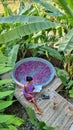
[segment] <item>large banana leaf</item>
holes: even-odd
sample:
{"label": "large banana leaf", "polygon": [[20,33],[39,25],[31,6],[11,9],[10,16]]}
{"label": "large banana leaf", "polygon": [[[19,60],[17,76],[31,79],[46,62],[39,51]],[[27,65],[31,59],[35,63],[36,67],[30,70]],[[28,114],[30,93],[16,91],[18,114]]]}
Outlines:
{"label": "large banana leaf", "polygon": [[4,56],[1,50],[0,53],[0,67],[2,63],[4,67],[5,66],[7,65],[4,65],[8,59],[7,58],[5,55]]}
{"label": "large banana leaf", "polygon": [[24,122],[23,120],[19,118],[14,116],[15,115],[2,115],[1,113],[0,118],[0,123],[6,122],[8,124],[12,124],[10,123],[17,125],[18,126]]}
{"label": "large banana leaf", "polygon": [[54,5],[53,7],[53,3],[52,5],[50,1],[48,2],[47,2],[43,0],[31,0],[33,1],[40,4],[41,5],[47,10],[49,11],[48,15],[53,16],[63,16],[63,13],[58,10],[60,9],[57,9]]}
{"label": "large banana leaf", "polygon": [[63,59],[63,58],[58,51],[53,48],[52,48],[48,46],[42,46],[40,49],[40,50],[45,51],[47,51],[49,54],[57,59],[62,61]]}
{"label": "large banana leaf", "polygon": [[30,16],[18,15],[14,15],[16,16],[12,16],[2,17],[1,16],[0,21],[1,25],[3,23],[15,23],[13,24],[18,23],[34,23],[41,22],[42,20],[42,22],[46,20],[45,18],[37,16]]}
{"label": "large banana leaf", "polygon": [[58,25],[56,23],[48,21],[43,21],[45,22],[40,21],[42,22],[33,23],[22,25],[16,28],[5,33],[1,35],[0,36],[0,44],[9,42],[9,41],[21,38],[24,36],[32,34],[32,33],[37,32],[41,30],[50,29],[51,28],[52,29],[58,27]]}
{"label": "large banana leaf", "polygon": [[63,51],[65,55],[66,54],[69,54],[73,49],[73,27],[63,39],[61,44],[60,45],[58,49],[59,51]]}
{"label": "large banana leaf", "polygon": [[14,101],[2,101],[4,100],[0,101],[0,110],[4,109],[11,105]]}
{"label": "large banana leaf", "polygon": [[18,117],[14,116],[12,120],[8,120],[7,123],[8,124],[13,124],[17,126],[19,126],[24,123],[26,122],[22,119]]}
{"label": "large banana leaf", "polygon": [[2,79],[4,80],[0,80],[0,86],[1,86],[8,83],[12,82],[12,79]]}
{"label": "large banana leaf", "polygon": [[26,111],[29,117],[30,122],[37,127],[38,126],[38,122],[36,118],[34,110],[30,107],[26,107]]}
{"label": "large banana leaf", "polygon": [[7,130],[18,130],[18,128],[17,128],[13,125],[9,125],[8,127],[9,129]]}
{"label": "large banana leaf", "polygon": [[12,70],[12,67],[8,67],[0,66],[0,74],[3,74],[8,72]]}
{"label": "large banana leaf", "polygon": [[13,93],[15,91],[9,90],[8,91],[2,92],[0,92],[0,99],[1,99]]}

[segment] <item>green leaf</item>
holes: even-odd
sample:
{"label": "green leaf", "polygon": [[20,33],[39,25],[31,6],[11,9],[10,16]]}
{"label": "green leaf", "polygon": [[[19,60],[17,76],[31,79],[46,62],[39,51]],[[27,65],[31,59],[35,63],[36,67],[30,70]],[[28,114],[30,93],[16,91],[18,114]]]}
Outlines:
{"label": "green leaf", "polygon": [[6,67],[0,66],[0,74],[3,74],[8,72],[12,70],[12,68],[10,67]]}
{"label": "green leaf", "polygon": [[60,69],[56,67],[56,71],[57,75],[61,80],[64,85],[67,85],[67,83],[66,83],[69,79],[70,78],[68,72],[64,71],[66,70]]}
{"label": "green leaf", "polygon": [[33,109],[29,107],[26,107],[26,111],[29,117],[30,122],[37,127],[38,126],[38,122],[36,118],[35,113]]}
{"label": "green leaf", "polygon": [[50,1],[38,0],[31,0],[33,1],[40,4],[41,5],[47,10],[51,12],[52,13],[48,13],[48,15],[53,16],[63,16],[63,13],[60,12],[59,9],[57,9],[54,5],[53,7],[53,3],[52,5]]}
{"label": "green leaf", "polygon": [[6,60],[7,62],[7,57],[4,55],[3,54],[0,50],[0,64],[5,64]]}
{"label": "green leaf", "polygon": [[30,122],[35,126],[39,129],[37,130],[54,130],[54,128],[52,127],[47,126],[45,122],[41,121],[38,121],[36,117],[33,109],[29,107],[26,107],[26,110],[29,117]]}
{"label": "green leaf", "polygon": [[20,1],[20,6],[18,12],[19,15],[25,7],[24,2],[22,1]]}
{"label": "green leaf", "polygon": [[15,23],[13,24],[18,23],[34,23],[41,22],[42,20],[42,22],[46,21],[46,19],[42,17],[36,16],[30,16],[24,15],[26,16],[22,15],[18,15],[14,16],[9,16],[0,18],[0,24],[7,23],[13,23],[11,24]]}
{"label": "green leaf", "polygon": [[45,125],[44,128],[44,130],[55,130],[55,128],[50,126]]}
{"label": "green leaf", "polygon": [[5,115],[1,114],[0,117],[0,123],[7,122],[9,120],[11,120],[15,117],[12,115]]}
{"label": "green leaf", "polygon": [[70,80],[66,86],[66,89],[70,89],[73,84],[73,80]]}
{"label": "green leaf", "polygon": [[11,130],[8,128],[4,128],[0,127],[0,130]]}
{"label": "green leaf", "polygon": [[13,93],[15,91],[9,90],[8,91],[2,92],[0,92],[0,99],[1,99]]}
{"label": "green leaf", "polygon": [[19,47],[19,45],[14,45],[12,49],[9,53],[7,65],[10,66],[14,67],[15,63],[17,59],[17,55]]}
{"label": "green leaf", "polygon": [[58,51],[53,48],[52,48],[48,46],[44,46],[39,49],[45,51],[47,50],[50,55],[56,58],[57,58],[57,59],[62,61],[63,59],[63,58]]}
{"label": "green leaf", "polygon": [[20,39],[24,36],[29,35],[35,32],[39,32],[38,31],[47,29],[51,28],[52,29],[58,27],[58,25],[53,22],[47,21],[43,22],[43,21],[40,22],[27,24],[20,26],[16,28],[5,33],[1,35],[0,36],[0,44],[10,42],[8,41],[14,40],[20,38]]}
{"label": "green leaf", "polygon": [[1,99],[0,106],[0,110],[4,109],[11,105],[14,101],[2,101]]}
{"label": "green leaf", "polygon": [[20,12],[18,13],[19,15],[26,14],[26,12],[30,10],[32,6],[33,5],[27,5],[26,7],[18,11]]}
{"label": "green leaf", "polygon": [[69,23],[73,26],[73,12],[69,6],[69,5],[66,0],[56,0],[59,2],[57,3],[61,5],[61,9],[62,7],[64,11],[65,11],[67,19],[68,19]]}
{"label": "green leaf", "polygon": [[0,115],[0,123],[1,123],[5,122],[8,126],[8,124],[13,124],[19,126],[24,123],[24,120],[21,119],[13,115],[2,115],[4,114]]}
{"label": "green leaf", "polygon": [[2,4],[4,8],[4,15],[13,15],[13,13],[11,9],[9,8],[7,3],[6,2],[2,2]]}
{"label": "green leaf", "polygon": [[14,116],[12,119],[7,121],[6,123],[9,124],[13,124],[17,126],[21,126],[20,125],[25,123],[24,120],[18,117]]}
{"label": "green leaf", "polygon": [[73,4],[72,0],[66,0],[70,7],[73,9]]}
{"label": "green leaf", "polygon": [[6,67],[5,60],[4,63],[1,64],[0,62],[0,67]]}
{"label": "green leaf", "polygon": [[18,130],[15,126],[11,125],[8,125],[9,129],[7,130]]}
{"label": "green leaf", "polygon": [[44,45],[46,45],[44,43],[40,43],[40,44],[35,43],[31,46],[30,44],[29,48],[31,49],[35,49],[39,48]]}
{"label": "green leaf", "polygon": [[58,51],[63,51],[65,55],[66,54],[70,54],[70,53],[73,49],[73,27],[62,40],[62,41],[58,49]]}
{"label": "green leaf", "polygon": [[0,80],[0,86],[1,86],[8,83],[12,82],[12,79],[2,79],[4,80]]}
{"label": "green leaf", "polygon": [[72,99],[73,97],[73,90],[69,90],[69,95]]}
{"label": "green leaf", "polygon": [[73,90],[69,90],[69,93],[72,94],[73,94]]}

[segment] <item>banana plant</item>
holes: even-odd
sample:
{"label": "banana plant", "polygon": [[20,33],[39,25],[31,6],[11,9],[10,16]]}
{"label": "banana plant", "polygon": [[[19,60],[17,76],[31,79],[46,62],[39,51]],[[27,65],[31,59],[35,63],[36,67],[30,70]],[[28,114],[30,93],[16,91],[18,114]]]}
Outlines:
{"label": "banana plant", "polygon": [[[52,15],[51,16],[55,16],[54,22],[56,18],[56,21],[56,22],[60,22],[60,21],[58,21],[60,18],[61,21],[62,22],[64,22],[64,18],[67,22],[67,18],[68,20],[67,24],[71,24],[69,25],[73,26],[73,19],[72,21],[73,17],[73,12],[71,8],[68,6],[71,5],[72,2],[70,0],[70,2],[67,0],[68,1],[64,0],[56,0],[55,3],[56,4],[58,5],[58,8],[54,7],[53,2],[49,1],[51,2],[45,2],[42,0],[31,0],[33,1],[40,4],[41,5],[46,9],[44,10],[49,10],[47,11],[51,12]],[[68,34],[64,37],[66,38],[63,38],[63,40],[60,45],[59,48],[59,50],[63,49],[64,54],[65,52],[68,53],[71,51],[72,51],[73,47],[72,40],[73,29],[70,30],[71,29],[70,28],[72,28],[73,27],[70,27],[69,27],[70,32],[69,30]],[[59,10],[59,7],[63,9],[65,11],[60,10],[62,9]],[[60,23],[60,28],[61,26],[62,25],[63,27],[63,24],[61,24]],[[50,14],[48,13],[49,18],[50,17]],[[59,18],[57,20],[57,18],[58,16]],[[51,3],[53,4],[50,4]],[[55,15],[56,14],[58,15]]]}
{"label": "banana plant", "polygon": [[5,33],[0,35],[0,44],[6,43],[16,39],[22,39],[23,36],[29,35],[35,33],[33,32],[37,32],[41,30],[50,29],[51,28],[52,29],[57,27],[58,25],[53,22],[49,21],[41,21],[39,22],[40,21],[32,23],[28,23],[26,24],[25,22],[25,24],[13,29],[14,30],[11,30]]}
{"label": "banana plant", "polygon": [[[18,117],[17,117],[14,115],[5,114],[5,109],[11,105],[12,105],[13,102],[16,102],[11,99],[13,98],[7,98],[11,96],[12,97],[13,97],[14,89],[11,88],[11,86],[9,90],[8,88],[8,84],[11,84],[12,82],[12,80],[10,79],[2,79],[4,80],[0,80],[0,129],[3,130],[1,129],[8,130],[13,130],[11,129],[17,130],[16,126],[19,126],[24,123],[24,120],[23,120]],[[6,63],[8,58],[1,53],[0,58],[1,59],[2,57],[2,62],[0,62],[0,68],[1,72],[0,70],[0,76],[5,73],[9,72],[12,68],[8,67]],[[4,88],[6,84],[7,84],[7,86],[5,90]]]}
{"label": "banana plant", "polygon": [[50,55],[61,61],[63,60],[63,58],[61,54],[56,50],[55,49],[50,47],[46,45],[44,46],[43,46],[39,49],[43,51],[47,51],[49,55]]}
{"label": "banana plant", "polygon": [[[2,32],[0,36],[1,36],[1,44],[3,43],[7,43],[11,41],[14,41],[16,39],[21,39],[22,41],[22,38],[28,35],[33,34],[42,30],[51,29],[53,29],[59,26],[58,24],[55,24],[55,22],[52,22],[47,19],[43,17],[40,17],[38,12],[38,8],[37,10],[35,6],[34,5],[34,4],[26,6],[26,8],[23,2],[20,2],[20,7],[18,12],[17,15],[15,14],[11,16],[8,15],[8,17],[4,17],[0,18],[0,21],[1,25],[6,24],[6,25],[10,25],[10,28],[4,32]],[[31,16],[34,15],[34,12],[36,12],[36,16]],[[11,28],[11,25],[14,25],[14,27],[12,26]],[[30,13],[30,17],[29,15]]]}

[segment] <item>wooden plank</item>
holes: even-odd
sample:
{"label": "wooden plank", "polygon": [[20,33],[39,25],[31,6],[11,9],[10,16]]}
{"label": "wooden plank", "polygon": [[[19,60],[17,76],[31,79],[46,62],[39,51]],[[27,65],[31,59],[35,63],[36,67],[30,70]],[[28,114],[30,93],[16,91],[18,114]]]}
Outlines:
{"label": "wooden plank", "polygon": [[[61,125],[61,119],[63,121],[63,117],[64,119],[66,117],[67,119],[66,114],[68,115],[69,114],[70,115],[68,111],[67,111],[69,107],[70,103],[68,103],[68,101],[58,94],[57,95],[60,100],[61,97],[62,101],[63,102],[61,102],[59,107],[58,108],[56,112],[55,110],[55,113],[49,122],[51,126],[52,124],[52,126],[55,125],[53,126],[57,125],[58,122],[59,126]],[[70,116],[69,115],[69,117],[70,117]],[[63,123],[64,123],[65,122],[63,122]]]}
{"label": "wooden plank", "polygon": [[[63,123],[61,123],[63,124],[59,126],[59,128],[60,130],[64,129],[65,130],[69,130],[69,126],[68,122],[69,122],[73,121],[73,116],[72,116],[68,114],[65,118]],[[57,130],[58,130],[58,129],[57,128]]]}
{"label": "wooden plank", "polygon": [[73,105],[67,101],[67,105],[68,107],[66,111],[67,115],[64,120],[63,124],[61,125],[60,130],[66,128],[64,129],[69,130],[69,128],[71,124],[73,121],[73,111],[71,111],[70,112],[69,107],[73,110]]}
{"label": "wooden plank", "polygon": [[59,79],[56,75],[52,82],[48,85],[48,89],[51,91],[54,91],[58,89],[61,89],[62,85],[63,85],[60,79]]}
{"label": "wooden plank", "polygon": [[[55,126],[59,126],[57,127],[60,128],[62,123],[64,126],[65,124],[70,117],[71,115],[70,116],[69,112],[67,112],[68,107],[69,107],[70,103],[69,104],[68,106],[68,102],[68,101],[61,96],[55,92],[51,92],[51,95],[57,94],[56,95],[58,99],[57,102],[58,102],[58,106],[56,107],[59,107],[55,110],[52,109],[52,103],[51,105],[52,101],[52,100],[53,99],[49,100],[49,104],[48,105],[44,110],[44,112],[40,119],[40,120],[44,121],[47,125]],[[58,128],[57,130],[59,130]],[[46,114],[47,113],[49,114]]]}
{"label": "wooden plank", "polygon": [[[69,106],[73,111],[73,105],[70,103],[55,91],[56,89],[57,91],[59,87],[60,88],[62,84],[60,80],[56,77],[55,77],[52,82],[48,85],[44,87],[43,88],[41,92],[37,94],[36,95],[37,100],[39,105],[42,109],[43,110],[43,114],[41,115],[36,114],[36,116],[39,121],[43,121],[48,125],[55,126],[59,126],[55,129],[58,130],[68,130],[68,129],[70,126],[72,122],[73,118],[73,116],[69,109]],[[14,94],[17,99],[24,107],[29,106],[33,107],[31,108],[34,109],[33,104],[28,102],[25,98],[23,94],[22,89],[21,87],[16,87],[15,92]],[[41,97],[42,94],[49,94],[50,98],[51,99],[47,99],[43,100]],[[57,106],[55,110],[53,108],[53,103],[56,102],[57,104]]]}
{"label": "wooden plank", "polygon": [[59,129],[62,127],[63,128],[66,124],[67,120],[72,116],[68,114],[66,110],[68,108],[67,104],[65,107],[61,112],[61,114],[60,112],[58,116],[52,124],[52,126],[58,126],[58,130]]}
{"label": "wooden plank", "polygon": [[62,102],[60,106],[60,103],[58,108],[57,106],[57,108],[54,112],[50,119],[48,119],[46,123],[49,123],[49,125],[53,125],[51,124],[55,121],[56,117],[57,119],[58,117],[62,111],[62,108],[63,110],[66,104],[64,101],[64,103]]}
{"label": "wooden plank", "polygon": [[[73,123],[73,114],[69,119],[66,124],[63,128],[66,130],[70,130],[69,129]],[[61,129],[60,128],[60,130],[61,130]]]}
{"label": "wooden plank", "polygon": [[[60,103],[61,101],[62,103],[62,99],[60,97],[60,99],[56,97],[58,95],[54,95],[57,93],[53,92],[49,92],[50,98],[51,99],[44,100],[43,103],[44,101],[43,106],[44,106],[45,101],[47,102],[47,106],[42,108],[45,108],[43,109],[43,113],[41,117],[42,122],[43,121],[48,121],[46,120],[51,118],[51,117],[55,112],[55,110],[53,110],[53,106],[54,98],[53,97],[55,96],[59,107]],[[42,104],[40,104],[40,107],[42,107]],[[42,102],[42,101],[41,100],[41,102]],[[47,113],[49,114],[46,114]]]}

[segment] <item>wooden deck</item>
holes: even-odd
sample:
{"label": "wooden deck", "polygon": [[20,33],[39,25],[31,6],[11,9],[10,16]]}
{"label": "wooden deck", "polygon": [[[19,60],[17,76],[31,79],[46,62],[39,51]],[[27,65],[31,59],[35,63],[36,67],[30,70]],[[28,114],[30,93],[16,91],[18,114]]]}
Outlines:
{"label": "wooden deck", "polygon": [[[43,110],[43,114],[41,115],[36,114],[36,118],[37,116],[38,120],[43,121],[48,125],[55,127],[56,127],[56,130],[69,130],[69,129],[71,125],[72,123],[73,125],[73,105],[70,103],[60,95],[56,92],[60,89],[61,86],[62,88],[62,83],[59,78],[55,77],[51,83],[43,88],[41,92],[38,94],[36,96],[38,103]],[[26,106],[31,106],[34,110],[33,104],[29,103],[28,102],[24,97],[22,92],[22,88],[20,87],[16,87],[15,92],[15,96],[20,103],[25,107]],[[41,97],[42,93],[43,94],[46,93],[50,95],[50,99],[46,99],[44,101]],[[53,107],[53,103],[56,102],[57,104],[56,108],[54,110]]]}

